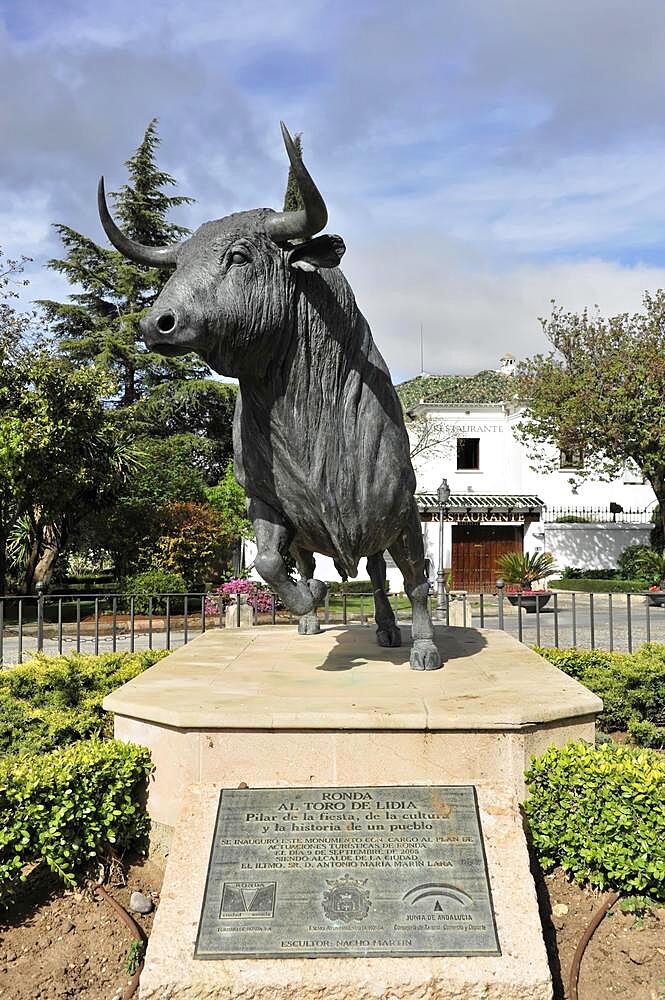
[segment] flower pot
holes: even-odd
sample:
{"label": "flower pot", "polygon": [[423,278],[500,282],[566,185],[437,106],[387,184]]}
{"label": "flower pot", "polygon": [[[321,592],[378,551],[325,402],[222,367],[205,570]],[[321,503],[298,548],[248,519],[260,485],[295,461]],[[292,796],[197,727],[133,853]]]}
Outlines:
{"label": "flower pot", "polygon": [[528,593],[524,594],[510,593],[506,595],[513,606],[520,606],[528,613],[534,613],[541,610],[550,601],[552,594],[547,591],[542,593]]}
{"label": "flower pot", "polygon": [[656,607],[665,607],[665,591],[656,591],[648,593],[648,605]]}

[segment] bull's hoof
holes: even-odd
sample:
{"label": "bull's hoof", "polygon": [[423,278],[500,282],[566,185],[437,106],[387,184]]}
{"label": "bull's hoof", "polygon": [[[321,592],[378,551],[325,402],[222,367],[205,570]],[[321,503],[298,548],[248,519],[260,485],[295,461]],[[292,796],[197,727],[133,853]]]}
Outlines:
{"label": "bull's hoof", "polygon": [[387,628],[381,628],[377,629],[377,641],[380,646],[385,647],[399,647],[402,643],[401,630],[396,626],[394,625]]}
{"label": "bull's hoof", "polygon": [[426,639],[414,640],[411,651],[410,658],[411,669],[418,670],[434,670],[438,669],[443,665],[441,659],[438,649],[432,640]]}
{"label": "bull's hoof", "polygon": [[314,601],[315,606],[320,605],[324,600],[329,586],[324,582],[313,578],[307,581],[307,585]]}
{"label": "bull's hoof", "polygon": [[312,635],[320,633],[320,624],[315,612],[311,612],[300,617],[298,624],[298,633],[302,635]]}

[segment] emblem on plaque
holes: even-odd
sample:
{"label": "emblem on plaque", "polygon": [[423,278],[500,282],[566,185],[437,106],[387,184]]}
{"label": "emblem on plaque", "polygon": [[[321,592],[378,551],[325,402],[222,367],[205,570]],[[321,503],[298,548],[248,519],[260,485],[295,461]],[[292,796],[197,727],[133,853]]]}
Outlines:
{"label": "emblem on plaque", "polygon": [[263,917],[268,916],[273,917],[274,911],[276,888],[276,882],[225,882],[223,885],[221,905],[219,914],[220,918]]}
{"label": "emblem on plaque", "polygon": [[456,886],[445,883],[421,883],[408,890],[403,896],[403,900],[408,902],[413,905],[423,899],[431,897],[441,897],[451,899],[465,906],[473,902],[472,898],[467,892]]}
{"label": "emblem on plaque", "polygon": [[336,881],[326,880],[329,888],[323,895],[323,910],[326,917],[332,921],[340,920],[347,922],[354,920],[361,921],[367,916],[370,908],[369,891],[362,888],[368,880],[357,880],[348,875]]}

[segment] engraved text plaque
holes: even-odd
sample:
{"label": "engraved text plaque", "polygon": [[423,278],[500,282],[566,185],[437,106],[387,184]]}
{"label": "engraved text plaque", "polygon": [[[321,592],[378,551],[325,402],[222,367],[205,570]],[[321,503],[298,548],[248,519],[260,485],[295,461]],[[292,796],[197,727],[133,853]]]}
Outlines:
{"label": "engraved text plaque", "polygon": [[358,956],[498,955],[499,949],[474,786],[385,787],[224,790],[221,795],[195,952],[195,958]]}

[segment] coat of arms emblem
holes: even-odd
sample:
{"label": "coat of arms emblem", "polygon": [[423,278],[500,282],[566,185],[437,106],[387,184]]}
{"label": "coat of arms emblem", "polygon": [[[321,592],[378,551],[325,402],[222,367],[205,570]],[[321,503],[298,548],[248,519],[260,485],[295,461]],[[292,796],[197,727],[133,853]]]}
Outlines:
{"label": "coat of arms emblem", "polygon": [[362,888],[368,880],[357,880],[348,875],[336,881],[326,880],[329,888],[323,895],[323,910],[327,918],[332,921],[340,920],[348,923],[353,920],[363,920],[367,915],[370,908],[369,891]]}

